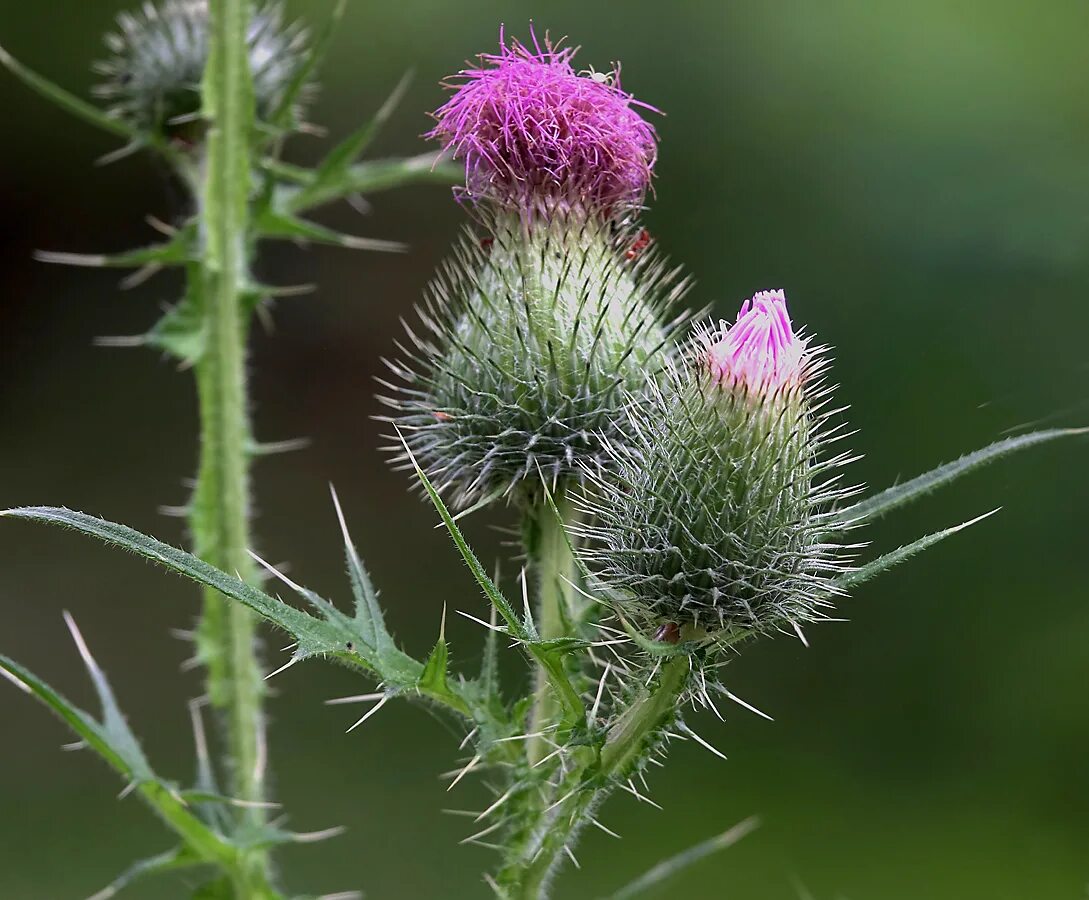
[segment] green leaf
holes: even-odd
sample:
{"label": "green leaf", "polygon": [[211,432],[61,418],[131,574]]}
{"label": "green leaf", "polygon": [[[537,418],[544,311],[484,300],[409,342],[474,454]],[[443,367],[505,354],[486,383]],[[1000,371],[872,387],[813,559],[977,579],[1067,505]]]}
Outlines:
{"label": "green leaf", "polygon": [[110,900],[127,887],[149,876],[205,865],[205,861],[201,859],[189,848],[183,845],[153,857],[136,862],[108,886],[92,896],[89,900]]}
{"label": "green leaf", "polygon": [[439,637],[436,644],[425,663],[423,672],[419,678],[418,687],[420,691],[426,695],[437,693],[444,695],[450,693],[448,678],[449,654],[449,646],[445,638],[445,628],[446,612],[444,607]]}
{"label": "green leaf", "polygon": [[109,133],[140,143],[147,143],[148,136],[140,133],[125,122],[110,115],[98,107],[81,99],[25,66],[10,55],[4,48],[0,46],[0,62],[29,88],[67,112]]}
{"label": "green leaf", "polygon": [[236,850],[191,812],[173,787],[159,779],[152,769],[124,718],[104,674],[90,654],[82,636],[67,613],[66,620],[97,692],[103,709],[101,722],[71,703],[45,682],[8,657],[0,655],[0,670],[14,683],[35,697],[60,717],[88,746],[111,766],[160,816],[179,836],[201,861],[226,866],[235,865]]}
{"label": "green leaf", "polygon": [[410,157],[367,161],[351,166],[336,178],[328,180],[321,191],[310,190],[305,202],[299,199],[301,193],[309,188],[314,178],[312,170],[274,160],[266,160],[264,164],[267,171],[293,186],[281,187],[275,202],[276,208],[299,214],[342,198],[357,195],[369,195],[412,184],[456,185],[464,181],[464,169],[461,165],[439,159],[437,153],[425,153]]}
{"label": "green leaf", "polygon": [[405,245],[398,242],[347,235],[329,228],[283,213],[269,209],[263,211],[256,224],[262,237],[274,239],[288,239],[360,250],[384,252],[403,252],[407,249]]}
{"label": "green leaf", "polygon": [[758,827],[760,821],[755,818],[749,818],[718,835],[691,847],[657,864],[641,876],[608,897],[607,900],[624,900],[644,894],[657,887],[709,856],[731,847]]}
{"label": "green leaf", "polygon": [[355,603],[354,617],[361,634],[369,645],[377,649],[381,645],[392,645],[392,640],[387,631],[382,610],[378,601],[378,595],[352,541],[340,502],[335,490],[331,488],[331,493],[345,548],[347,568]]}
{"label": "green leaf", "polygon": [[145,336],[146,343],[167,352],[187,365],[194,365],[202,359],[207,347],[207,319],[201,279],[197,273],[187,278],[185,296],[165,313]]}
{"label": "green leaf", "polygon": [[1039,430],[1038,431],[1002,440],[974,452],[967,454],[952,462],[938,467],[905,483],[893,486],[840,511],[834,524],[841,526],[851,523],[874,519],[930,493],[965,474],[1005,455],[1062,437],[1081,435],[1089,433],[1089,428]]}
{"label": "green leaf", "polygon": [[909,544],[905,545],[839,577],[835,582],[837,588],[850,589],[868,581],[892,567],[911,558],[934,544],[979,522],[998,512],[998,508],[961,524],[941,531],[929,534]]}
{"label": "green leaf", "polygon": [[359,638],[355,630],[343,628],[341,624],[317,618],[270,596],[235,577],[224,572],[183,550],[168,545],[125,526],[109,522],[86,514],[62,508],[40,507],[25,507],[0,511],[0,516],[27,520],[69,528],[130,551],[215,590],[245,605],[273,624],[288,632],[299,642],[297,656],[334,655],[348,659],[345,642]]}
{"label": "green leaf", "polygon": [[[398,649],[386,630],[372,588],[368,588],[374,607],[366,599],[354,617],[346,615],[328,601],[300,586],[258,559],[272,573],[298,593],[319,612],[320,617],[309,614],[266,593],[186,552],[124,526],[64,508],[27,507],[0,511],[0,517],[22,519],[69,528],[130,551],[213,589],[248,607],[269,622],[290,634],[298,644],[288,665],[317,656],[334,658],[372,673],[392,690],[408,692],[418,690],[424,665]],[[473,704],[470,695],[449,684],[446,693],[435,689],[428,696],[467,716]],[[365,572],[355,556],[360,584],[370,584]]]}
{"label": "green leaf", "polygon": [[48,251],[38,251],[33,255],[37,261],[48,263],[84,267],[124,268],[141,268],[147,266],[169,266],[182,265],[193,260],[195,228],[187,227],[178,231],[170,241],[112,255],[98,254],[83,254]]}
{"label": "green leaf", "polygon": [[406,92],[411,79],[411,73],[407,73],[396,86],[391,94],[371,120],[360,127],[334,148],[314,170],[310,182],[294,196],[290,208],[294,210],[310,208],[323,202],[323,198],[328,196],[330,188],[342,184],[353,162],[365,151],[383,125],[387,122]]}
{"label": "green leaf", "polygon": [[302,91],[324,58],[338,26],[343,18],[347,5],[347,0],[338,0],[320,31],[312,42],[304,60],[298,67],[286,89],[278,107],[270,117],[270,122],[275,128],[285,129],[291,126],[293,109]]}
{"label": "green leaf", "polygon": [[453,517],[401,435],[402,444],[413,468],[446,527],[463,559],[486,596],[505,621],[512,636],[522,644],[544,669],[564,709],[566,723],[570,726],[581,726],[585,721],[585,708],[564,666],[561,649],[542,645],[534,631],[530,631],[519,619],[513,608],[489,576],[467,542]]}

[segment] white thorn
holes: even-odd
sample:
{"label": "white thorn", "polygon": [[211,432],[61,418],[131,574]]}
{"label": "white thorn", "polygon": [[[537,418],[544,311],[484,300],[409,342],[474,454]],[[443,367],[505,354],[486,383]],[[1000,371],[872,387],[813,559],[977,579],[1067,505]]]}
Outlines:
{"label": "white thorn", "polygon": [[578,791],[577,786],[561,798],[549,806],[544,812],[548,812],[564,803]]}
{"label": "white thorn", "polygon": [[592,725],[596,719],[602,698],[606,681],[610,671],[610,664],[606,663],[603,673],[600,680],[594,703],[588,717],[588,722]]}
{"label": "white thorn", "polygon": [[210,758],[202,716],[200,714],[200,705],[194,701],[190,701],[188,705],[194,736],[194,740],[197,758],[202,764]]}
{"label": "white thorn", "polygon": [[324,705],[334,706],[335,705],[342,705],[363,702],[371,702],[379,700],[387,695],[383,692],[372,693],[334,698],[324,701]]}
{"label": "white thorn", "polygon": [[267,733],[264,720],[259,718],[255,736],[255,756],[252,776],[255,785],[263,785],[268,759]]}
{"label": "white thorn", "polygon": [[563,747],[559,747],[539,760],[530,767],[535,768],[543,765],[551,759],[565,751]]}
{"label": "white thorn", "polygon": [[802,644],[807,648],[810,646],[800,626],[795,620],[791,622],[793,628]]}
{"label": "white thorn", "polygon": [[296,657],[292,657],[289,661],[281,667],[266,675],[263,680],[267,681],[286,670],[297,663],[300,660]]}
{"label": "white thorn", "polygon": [[463,739],[459,745],[458,749],[461,750],[469,743],[478,732],[479,728],[475,726]]}
{"label": "white thorn", "polygon": [[680,729],[699,744],[717,756],[724,760],[729,758],[683,723],[679,723]]}
{"label": "white thorn", "polygon": [[516,789],[515,787],[511,787],[491,805],[477,816],[476,821],[480,821],[496,810],[509,799]]}
{"label": "white thorn", "polygon": [[773,717],[767,714],[730,692],[729,690],[723,689],[725,696],[734,702],[769,721],[774,721]]}
{"label": "white thorn", "polygon": [[596,819],[591,817],[589,821],[595,826],[605,833],[617,839],[621,839],[621,835],[613,831],[605,826]]}
{"label": "white thorn", "polygon": [[476,754],[466,766],[462,768],[451,783],[447,788],[448,792],[454,788],[460,781],[466,775],[481,762],[482,758],[480,754]]}
{"label": "white thorn", "polygon": [[32,694],[32,689],[16,675],[3,668],[0,668],[0,675],[22,691],[28,694]]}
{"label": "white thorn", "polygon": [[501,743],[518,741],[532,739],[545,736],[549,730],[553,730],[557,726],[553,726],[548,729],[530,734],[522,734],[494,740],[493,743],[497,744]]}
{"label": "white thorn", "polygon": [[381,700],[349,728],[346,733],[353,731],[381,709],[388,701],[392,695],[386,693]]}
{"label": "white thorn", "polygon": [[491,624],[468,613],[460,610],[456,610],[457,613],[490,630],[503,634],[508,634],[509,632],[505,626],[499,626]]}
{"label": "white thorn", "polygon": [[459,844],[465,844],[477,842],[479,838],[483,837],[493,832],[498,829],[505,823],[501,820],[474,834],[459,841]]}
{"label": "white thorn", "polygon": [[78,651],[85,665],[92,674],[101,676],[101,671],[96,662],[91,655],[83,637],[73,618],[68,611],[64,611],[63,616],[67,626],[69,629]]}
{"label": "white thorn", "polygon": [[281,571],[263,559],[250,549],[247,554],[252,558],[270,574],[279,579],[298,593],[305,594],[305,590],[289,578]]}
{"label": "white thorn", "polygon": [[293,840],[298,843],[313,843],[318,842],[341,835],[347,831],[346,826],[337,826],[323,830],[312,832],[300,833],[296,833],[292,835]]}
{"label": "white thorn", "polygon": [[576,869],[582,869],[577,859],[572,851],[569,846],[565,845],[563,849],[566,854],[570,859],[574,865]]}

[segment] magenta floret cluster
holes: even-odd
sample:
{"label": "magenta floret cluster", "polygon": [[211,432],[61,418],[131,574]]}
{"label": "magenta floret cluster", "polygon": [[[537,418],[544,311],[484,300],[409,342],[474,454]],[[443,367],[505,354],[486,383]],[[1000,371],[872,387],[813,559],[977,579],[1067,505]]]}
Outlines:
{"label": "magenta floret cluster", "polygon": [[574,209],[614,216],[641,204],[650,185],[657,154],[656,132],[636,109],[654,110],[621,89],[619,65],[606,72],[577,72],[571,62],[578,48],[555,45],[546,37],[542,44],[531,31],[532,49],[516,40],[507,40],[501,30],[499,54],[480,54],[477,67],[465,69],[445,83],[454,93],[434,114],[437,124],[427,136],[441,141],[443,153],[466,164],[466,184],[462,194],[472,201],[488,200],[529,213]]}
{"label": "magenta floret cluster", "polygon": [[807,359],[807,341],[795,335],[787,308],[784,291],[760,291],[742,305],[735,323],[723,329],[707,346],[707,365],[716,384],[739,385],[758,395],[772,394],[785,387],[799,385],[804,381]]}

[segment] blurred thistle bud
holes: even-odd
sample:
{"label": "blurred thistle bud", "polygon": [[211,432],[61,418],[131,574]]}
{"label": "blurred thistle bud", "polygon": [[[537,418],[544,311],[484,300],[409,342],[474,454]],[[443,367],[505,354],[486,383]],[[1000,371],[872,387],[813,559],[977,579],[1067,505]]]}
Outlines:
{"label": "blurred thistle bud", "polygon": [[618,75],[578,74],[570,63],[574,51],[533,39],[534,51],[502,37],[500,54],[480,56],[481,66],[461,73],[452,97],[435,114],[438,123],[432,134],[449,154],[465,161],[467,174],[460,196],[471,201],[484,237],[469,233],[434,283],[403,361],[389,364],[403,382],[385,402],[396,410],[392,421],[432,480],[462,508],[546,479],[560,484],[602,461],[605,436],[622,441],[616,428],[627,398],[663,370],[672,329],[665,316],[686,287],[676,270],[670,270],[631,217],[648,190],[656,152],[654,130],[632,109],[633,98],[619,89]]}
{"label": "blurred thistle bud", "polygon": [[[210,18],[207,0],[148,0],[139,11],[122,13],[117,20],[118,30],[107,35],[104,41],[112,55],[94,67],[106,80],[95,88],[95,93],[112,104],[110,113],[136,127],[186,143],[198,143],[201,137],[201,82],[209,55]],[[304,62],[307,32],[299,23],[285,25],[281,3],[258,3],[253,8],[247,36],[258,119],[267,119],[276,112]],[[297,121],[302,111],[292,110],[293,121]]]}
{"label": "blurred thistle bud", "polygon": [[587,566],[625,614],[651,634],[674,633],[712,638],[787,629],[821,619],[837,591],[831,580],[846,567],[845,551],[829,539],[827,521],[835,502],[846,494],[833,471],[850,461],[848,454],[830,456],[823,451],[839,428],[828,428],[830,390],[821,382],[826,363],[821,351],[793,331],[782,291],[760,293],[744,304],[735,323],[697,332],[686,363],[674,368],[664,387],[628,408],[628,430],[635,439],[612,449],[616,461],[607,474],[594,477],[585,505],[590,518],[580,529]]}

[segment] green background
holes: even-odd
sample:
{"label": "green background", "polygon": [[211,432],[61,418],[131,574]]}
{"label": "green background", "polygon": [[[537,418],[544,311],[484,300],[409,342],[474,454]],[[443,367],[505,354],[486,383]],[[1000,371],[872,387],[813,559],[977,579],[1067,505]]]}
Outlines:
{"label": "green background", "polygon": [[[785,287],[796,319],[836,348],[835,378],[858,432],[856,478],[881,487],[1031,423],[1076,424],[1088,421],[1089,5],[998,0],[503,3],[354,3],[331,56],[315,118],[338,136],[372,112],[406,67],[416,68],[416,82],[375,153],[417,153],[444,75],[495,43],[499,22],[523,36],[528,18],[583,45],[582,66],[622,59],[626,86],[667,112],[649,230],[699,281],[691,300],[729,316],[756,289]],[[1075,440],[997,465],[871,531],[878,550],[1001,505],[1004,511],[843,603],[844,622],[810,630],[810,650],[787,638],[750,647],[725,673],[730,689],[776,717],[774,724],[733,708],[725,725],[698,715],[693,725],[731,757],[725,764],[693,745],[679,746],[652,784],[661,813],[621,794],[603,813],[624,840],[589,833],[580,850],[583,872],[561,876],[558,898],[596,898],[662,857],[756,813],[764,825],[734,849],[696,867],[662,897],[835,900],[1077,900],[1089,884],[1089,759],[1088,445]],[[33,248],[111,252],[154,238],[142,216],[177,217],[180,199],[148,158],[95,168],[113,142],[53,110],[0,72],[0,274],[0,504],[63,503],[181,542],[181,523],[156,511],[185,501],[195,456],[191,378],[146,351],[93,349],[92,336],[140,333],[178,289],[169,276],[122,295],[113,274],[52,268],[29,261]],[[316,295],[281,302],[252,354],[255,423],[263,440],[311,436],[309,450],[261,462],[257,474],[259,550],[325,596],[347,597],[327,483],[335,482],[400,639],[419,654],[433,641],[443,604],[480,611],[478,593],[427,509],[380,457],[373,376],[464,216],[443,187],[423,187],[375,197],[371,216],[333,208],[322,219],[364,234],[411,241],[407,257],[276,247],[261,262],[260,276],[276,283],[318,282]],[[487,851],[456,846],[466,823],[437,813],[443,807],[480,808],[482,790],[469,779],[450,796],[436,777],[456,756],[457,736],[416,706],[391,704],[364,728],[345,736],[352,711],[320,703],[363,686],[347,672],[311,663],[277,678],[271,737],[276,792],[299,830],[349,825],[344,838],[282,853],[288,887],[317,893],[363,886],[369,898],[483,897]],[[182,581],[77,537],[13,522],[0,526],[0,646],[84,704],[92,699],[60,615],[70,609],[114,682],[131,720],[161,772],[186,779],[192,764],[185,700],[201,691],[196,674],[177,674],[188,648],[166,633],[193,620],[197,592]],[[0,690],[0,898],[62,900],[89,896],[137,856],[165,850],[170,839],[97,761],[58,750],[67,733],[42,710],[15,690]],[[2,2],[0,41],[21,59],[80,92],[118,2]],[[456,661],[475,667],[481,635],[457,616],[450,626]],[[503,555],[500,514],[468,527],[484,558]],[[180,898],[179,885],[161,881],[132,889],[132,898]],[[314,159],[322,144],[306,137],[291,147],[296,160]],[[290,6],[320,16],[326,2]]]}

